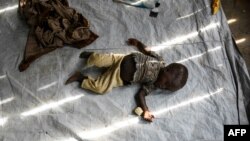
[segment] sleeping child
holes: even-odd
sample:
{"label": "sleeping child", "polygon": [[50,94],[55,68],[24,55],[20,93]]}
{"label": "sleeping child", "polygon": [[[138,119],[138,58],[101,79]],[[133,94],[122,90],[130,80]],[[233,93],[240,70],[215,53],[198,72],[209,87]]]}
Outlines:
{"label": "sleeping child", "polygon": [[113,88],[121,86],[128,85],[136,83],[140,83],[141,87],[135,96],[136,103],[138,107],[141,107],[142,111],[142,116],[144,120],[152,122],[154,115],[150,112],[148,108],[145,100],[145,96],[149,95],[153,91],[157,89],[157,88],[170,91],[176,91],[182,88],[186,84],[188,76],[188,72],[187,68],[183,65],[178,63],[174,63],[166,65],[162,57],[152,51],[145,45],[136,39],[130,38],[127,42],[128,45],[135,46],[141,52],[137,52],[126,55],[122,54],[106,54],[91,52],[82,52],[79,57],[87,59],[87,67],[104,67],[108,69],[101,75],[98,78],[94,79],[79,72],[75,72],[72,76],[69,77],[65,84],[68,84],[76,81],[80,83],[82,89],[86,89],[99,94],[104,94],[112,90]]}

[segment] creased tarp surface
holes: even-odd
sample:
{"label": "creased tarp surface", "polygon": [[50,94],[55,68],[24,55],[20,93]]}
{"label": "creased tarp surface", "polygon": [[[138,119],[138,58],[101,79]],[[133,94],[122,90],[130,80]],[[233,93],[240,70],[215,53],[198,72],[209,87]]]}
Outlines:
{"label": "creased tarp surface", "polygon": [[[161,2],[160,12],[157,18],[150,18],[148,10],[126,6],[112,2],[112,0],[70,0],[69,4],[79,12],[84,13],[91,23],[91,30],[99,35],[98,39],[87,48],[79,50],[66,47],[48,54],[36,60],[34,64],[26,71],[21,73],[18,70],[18,64],[21,62],[28,31],[28,27],[18,16],[16,10],[11,10],[0,13],[0,44],[0,102],[0,140],[7,141],[61,141],[92,140],[165,140],[223,140],[223,124],[238,124],[239,119],[241,124],[248,124],[245,107],[249,102],[249,78],[244,61],[239,54],[234,43],[224,15],[222,10],[215,16],[211,15],[210,0],[166,0]],[[187,66],[189,70],[189,76],[187,84],[184,88],[174,93],[169,93],[158,91],[146,98],[150,110],[155,113],[156,118],[150,125],[132,114],[132,109],[135,108],[134,95],[138,90],[139,85],[117,88],[103,97],[81,89],[78,84],[64,85],[65,81],[70,74],[84,66],[85,61],[78,58],[80,51],[89,51],[123,53],[129,53],[135,51],[133,47],[127,46],[124,41],[131,37],[137,38],[151,47],[164,57],[167,63],[180,62]],[[0,0],[1,9],[10,6],[17,4],[16,1],[8,1]],[[92,75],[96,75],[97,73],[94,69],[87,72]],[[239,117],[237,107],[237,93],[238,99]]]}

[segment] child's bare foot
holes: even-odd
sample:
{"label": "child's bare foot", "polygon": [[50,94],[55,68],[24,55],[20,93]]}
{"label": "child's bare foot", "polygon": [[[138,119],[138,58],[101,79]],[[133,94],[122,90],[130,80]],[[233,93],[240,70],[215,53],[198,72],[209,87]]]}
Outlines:
{"label": "child's bare foot", "polygon": [[89,56],[94,52],[87,52],[85,51],[81,53],[79,57],[80,58],[85,58],[85,59],[89,58]]}
{"label": "child's bare foot", "polygon": [[82,82],[84,78],[85,80],[86,77],[79,72],[78,71],[76,72],[68,78],[66,82],[65,81],[65,85],[66,85],[73,82],[77,81],[78,82]]}

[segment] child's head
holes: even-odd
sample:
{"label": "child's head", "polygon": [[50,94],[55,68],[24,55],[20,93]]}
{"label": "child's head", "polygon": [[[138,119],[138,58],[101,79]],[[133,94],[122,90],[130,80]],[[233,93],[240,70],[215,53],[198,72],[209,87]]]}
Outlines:
{"label": "child's head", "polygon": [[161,69],[159,73],[158,77],[155,83],[155,86],[159,88],[168,90],[173,91],[179,90],[181,88],[185,85],[188,77],[188,71],[186,67],[184,65],[176,63],[173,63]]}

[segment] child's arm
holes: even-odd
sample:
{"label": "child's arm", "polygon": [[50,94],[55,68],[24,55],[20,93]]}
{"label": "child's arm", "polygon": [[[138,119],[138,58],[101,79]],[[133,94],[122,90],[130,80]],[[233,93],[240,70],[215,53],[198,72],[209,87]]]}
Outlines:
{"label": "child's arm", "polygon": [[135,96],[135,98],[137,106],[142,108],[143,112],[143,116],[144,120],[151,122],[152,122],[152,121],[154,117],[154,115],[149,111],[147,106],[146,103],[145,96],[147,95],[145,91],[146,90],[140,89],[139,91]]}
{"label": "child's arm", "polygon": [[159,60],[163,61],[162,57],[161,57],[149,48],[144,44],[138,40],[134,38],[130,38],[127,40],[127,44],[133,46],[137,47],[138,50],[142,53],[149,56],[157,58]]}
{"label": "child's arm", "polygon": [[138,40],[134,38],[130,38],[127,40],[127,44],[133,46],[137,47],[137,49],[141,52],[146,55],[150,55],[150,51],[151,52],[149,48],[147,48],[147,46]]}

